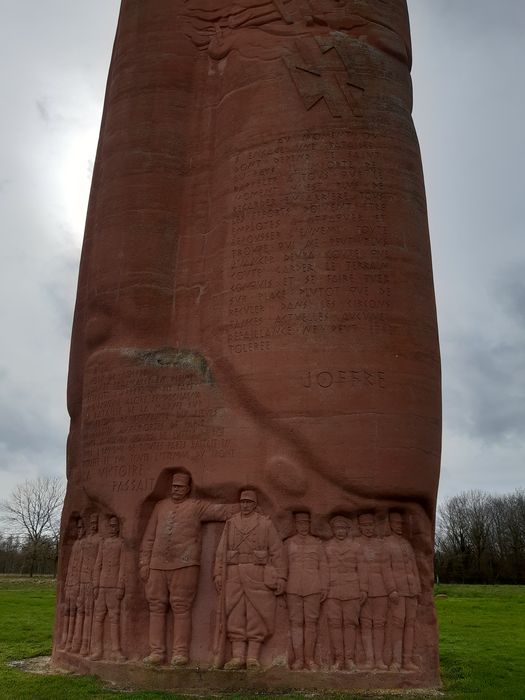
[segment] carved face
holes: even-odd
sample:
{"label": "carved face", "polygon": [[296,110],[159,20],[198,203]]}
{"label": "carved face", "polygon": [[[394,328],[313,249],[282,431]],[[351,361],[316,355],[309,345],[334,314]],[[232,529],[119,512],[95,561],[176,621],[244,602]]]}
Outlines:
{"label": "carved face", "polygon": [[90,516],[89,527],[90,534],[94,534],[98,532],[98,516],[97,514],[93,514]]}
{"label": "carved face", "polygon": [[119,522],[117,517],[113,516],[109,519],[109,532],[111,537],[117,537],[119,534]]}
{"label": "carved face", "polygon": [[339,524],[334,526],[333,527],[333,533],[336,539],[340,540],[340,541],[345,539],[348,535],[348,529],[345,525]]}
{"label": "carved face", "polygon": [[241,513],[244,515],[248,515],[252,513],[255,509],[257,505],[255,501],[248,499],[241,499],[240,501],[240,505]]}
{"label": "carved face", "polygon": [[374,537],[376,534],[376,530],[375,521],[373,516],[364,516],[359,519],[359,528],[362,535],[366,537]]}
{"label": "carved face", "polygon": [[80,539],[84,536],[85,532],[85,530],[84,523],[82,519],[77,520],[77,538]]}
{"label": "carved face", "polygon": [[174,501],[179,502],[185,499],[188,495],[190,491],[190,487],[189,484],[185,484],[177,483],[174,481],[171,488],[171,496]]}
{"label": "carved face", "polygon": [[390,513],[389,518],[390,527],[393,532],[398,535],[403,535],[403,521],[402,517],[400,513],[392,512],[394,513]]}
{"label": "carved face", "polygon": [[310,518],[302,514],[295,516],[295,524],[296,530],[299,535],[305,536],[309,534],[310,530]]}

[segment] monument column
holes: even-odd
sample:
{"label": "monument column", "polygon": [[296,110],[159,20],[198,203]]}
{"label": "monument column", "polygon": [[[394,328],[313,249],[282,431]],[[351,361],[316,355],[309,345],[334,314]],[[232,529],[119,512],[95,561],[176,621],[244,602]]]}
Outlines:
{"label": "monument column", "polygon": [[[84,242],[72,340],[68,396],[71,425],[68,447],[68,491],[63,518],[61,579],[65,577],[77,520],[95,513],[118,518],[126,567],[125,595],[120,603],[122,655],[133,664],[149,657],[147,583],[139,577],[138,549],[158,503],[167,497],[176,470],[186,473],[194,496],[218,504],[235,504],[242,489],[256,492],[260,511],[283,540],[292,534],[293,513],[306,513],[314,536],[328,541],[334,516],[347,521],[349,541],[358,534],[358,517],[367,512],[375,525],[374,543],[391,534],[388,513],[399,512],[421,584],[421,595],[410,601],[410,634],[415,638],[411,660],[401,670],[387,628],[377,673],[371,676],[360,644],[348,654],[356,673],[344,673],[339,659],[325,688],[435,685],[438,679],[436,622],[432,600],[432,543],[441,440],[440,361],[424,186],[419,148],[411,117],[412,99],[410,34],[405,0],[198,0],[123,0],[109,77]],[[204,667],[212,664],[220,607],[210,574],[222,525],[194,523],[187,544],[200,579],[192,588],[193,637],[181,658]],[[290,664],[288,615],[277,615],[275,630],[263,638],[256,658],[263,667]],[[334,663],[325,605],[320,605],[314,665],[323,673]],[[275,687],[304,687],[304,673],[290,670]],[[391,608],[406,593],[392,592],[381,619],[397,619]],[[56,658],[70,667],[80,667],[69,651],[55,651]],[[226,671],[210,671],[209,688],[219,688]],[[374,555],[352,564],[369,577]],[[259,567],[256,542],[244,563]],[[225,552],[224,570],[236,565],[232,553]],[[186,556],[180,532],[175,539]]]}

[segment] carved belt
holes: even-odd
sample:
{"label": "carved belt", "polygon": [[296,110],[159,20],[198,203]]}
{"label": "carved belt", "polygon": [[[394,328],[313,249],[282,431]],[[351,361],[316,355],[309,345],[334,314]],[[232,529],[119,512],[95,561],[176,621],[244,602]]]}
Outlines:
{"label": "carved belt", "polygon": [[266,550],[256,550],[251,553],[242,553],[237,550],[228,550],[227,555],[227,563],[231,565],[240,564],[252,564],[264,566],[268,563],[268,555]]}
{"label": "carved belt", "polygon": [[252,553],[240,553],[234,550],[228,552],[227,563],[231,565],[242,564],[250,564],[257,563]]}

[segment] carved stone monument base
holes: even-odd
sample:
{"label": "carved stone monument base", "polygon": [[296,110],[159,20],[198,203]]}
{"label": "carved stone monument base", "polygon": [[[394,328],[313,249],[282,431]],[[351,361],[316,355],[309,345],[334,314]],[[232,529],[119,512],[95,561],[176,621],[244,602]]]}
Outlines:
{"label": "carved stone monument base", "polygon": [[53,661],[59,665],[129,686],[194,692],[383,689],[438,686],[438,633],[432,593],[434,524],[441,449],[441,376],[432,269],[420,153],[412,119],[411,52],[407,0],[122,0],[87,219],[72,339],[68,394],[71,421],[67,460],[68,487],[62,521]]}
{"label": "carved stone monument base", "polygon": [[104,661],[93,661],[60,651],[54,653],[54,666],[60,669],[94,676],[122,687],[155,691],[208,692],[263,692],[293,690],[328,690],[332,691],[379,689],[417,689],[441,687],[438,668],[432,679],[427,672],[404,672],[400,673],[356,670],[351,672],[317,671],[293,671],[284,666],[279,666],[258,670],[231,671],[208,668],[195,664],[184,668],[175,669],[168,666],[152,668],[140,663],[131,662],[116,664]]}

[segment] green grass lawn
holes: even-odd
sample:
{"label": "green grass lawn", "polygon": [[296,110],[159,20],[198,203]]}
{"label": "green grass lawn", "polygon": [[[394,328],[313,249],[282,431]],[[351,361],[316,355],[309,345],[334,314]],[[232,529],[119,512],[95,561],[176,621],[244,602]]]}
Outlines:
{"label": "green grass lawn", "polygon": [[447,698],[496,698],[525,700],[525,586],[490,586],[442,585],[436,588],[436,593],[447,595],[436,599],[440,629],[440,652],[442,675]]}
{"label": "green grass lawn", "polygon": [[[443,585],[436,588],[441,641],[440,646],[445,698],[458,699],[474,698],[512,700],[525,700],[525,587],[499,586],[465,586]],[[96,679],[87,677],[33,675],[8,667],[8,661],[49,654],[51,647],[51,633],[54,609],[54,582],[49,579],[16,579],[9,577],[0,577],[0,698],[12,700],[74,700],[84,698],[123,698],[151,700],[158,698],[176,698],[175,694],[138,692],[119,692],[105,686]],[[329,698],[357,698],[361,696],[334,694]],[[279,696],[284,700],[297,700],[303,695]],[[228,697],[241,699],[241,695]],[[257,695],[261,699],[269,696]]]}

